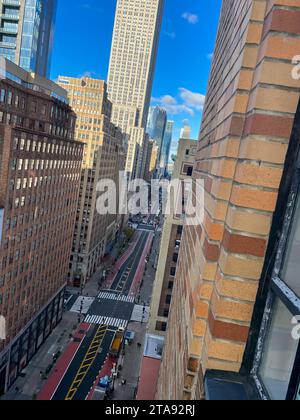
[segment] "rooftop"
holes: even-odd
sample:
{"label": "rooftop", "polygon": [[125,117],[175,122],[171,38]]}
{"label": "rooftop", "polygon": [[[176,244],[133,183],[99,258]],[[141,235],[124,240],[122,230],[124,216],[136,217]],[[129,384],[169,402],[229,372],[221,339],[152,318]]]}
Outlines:
{"label": "rooftop", "polygon": [[159,360],[163,359],[162,358],[163,349],[164,345],[164,337],[163,337],[152,335],[147,334],[146,339],[144,351],[144,356],[147,357]]}
{"label": "rooftop", "polygon": [[161,360],[155,359],[148,357],[143,357],[140,380],[137,396],[137,400],[150,401],[155,400],[156,389],[157,381],[158,383],[159,372],[161,364]]}
{"label": "rooftop", "polygon": [[11,61],[3,57],[0,57],[0,78],[8,79],[24,87],[47,95],[57,99],[64,103],[68,104],[68,99],[66,90],[61,87],[54,82],[50,80],[27,71],[18,66]]}

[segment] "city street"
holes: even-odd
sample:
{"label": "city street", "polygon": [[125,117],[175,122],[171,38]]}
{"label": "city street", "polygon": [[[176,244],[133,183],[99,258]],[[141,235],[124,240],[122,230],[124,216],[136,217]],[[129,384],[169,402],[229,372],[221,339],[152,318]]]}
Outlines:
{"label": "city street", "polygon": [[[132,240],[133,246],[129,246],[125,253],[115,265],[106,282],[106,288],[100,291],[96,298],[91,298],[78,297],[69,299],[73,304],[70,310],[78,311],[78,316],[84,317],[73,340],[78,342],[78,347],[69,348],[62,356],[53,373],[45,384],[38,396],[40,400],[48,399],[55,400],[86,400],[105,363],[108,359],[108,355],[115,333],[119,327],[126,329],[131,318],[135,305],[137,295],[140,289],[145,269],[147,256],[149,255],[154,235],[153,229],[146,225],[144,229],[138,230]],[[113,363],[118,360],[111,360],[111,368]],[[65,357],[65,363],[62,362]]]}

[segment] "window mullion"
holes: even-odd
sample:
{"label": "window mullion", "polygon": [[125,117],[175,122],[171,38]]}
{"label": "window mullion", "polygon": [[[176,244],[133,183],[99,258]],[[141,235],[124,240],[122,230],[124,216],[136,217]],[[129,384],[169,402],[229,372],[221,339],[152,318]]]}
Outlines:
{"label": "window mullion", "polygon": [[284,281],[283,281],[278,277],[273,277],[271,281],[271,288],[273,291],[281,300],[292,314],[293,316],[297,316],[300,315],[300,300],[296,294],[288,287]]}

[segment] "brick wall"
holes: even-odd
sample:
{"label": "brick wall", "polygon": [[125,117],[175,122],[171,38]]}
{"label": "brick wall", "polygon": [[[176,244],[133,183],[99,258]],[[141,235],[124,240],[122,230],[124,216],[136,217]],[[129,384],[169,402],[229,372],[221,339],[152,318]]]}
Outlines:
{"label": "brick wall", "polygon": [[[300,0],[273,1],[254,0],[224,0],[199,141],[199,148],[194,178],[205,178],[205,217],[201,226],[185,228],[179,263],[170,319],[170,323],[157,395],[159,399],[195,398],[201,394],[201,372],[209,368],[233,371],[239,371],[243,357],[267,246],[272,218],[275,208],[287,149],[299,97],[300,80],[292,79],[292,58],[300,53]],[[168,383],[176,372],[175,385],[170,389]],[[174,334],[175,330],[178,334],[176,343]]]}
{"label": "brick wall", "polygon": [[[62,102],[5,79],[0,82],[0,89],[12,95],[12,103],[4,102],[0,103],[0,177],[0,205],[4,210],[3,231],[0,240],[0,314],[6,318],[6,340],[0,343],[0,352],[7,347],[39,312],[65,285],[74,230],[80,179],[83,145],[73,140],[75,116],[72,110]],[[33,102],[37,104],[35,112],[29,111]],[[56,132],[61,134],[53,134],[52,130],[54,126],[59,128]]]}

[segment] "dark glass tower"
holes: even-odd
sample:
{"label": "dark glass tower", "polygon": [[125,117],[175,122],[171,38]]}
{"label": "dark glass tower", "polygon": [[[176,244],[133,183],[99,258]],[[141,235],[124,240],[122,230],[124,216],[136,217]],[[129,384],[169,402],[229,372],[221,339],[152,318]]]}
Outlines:
{"label": "dark glass tower", "polygon": [[172,121],[167,121],[165,132],[162,144],[160,156],[160,173],[163,175],[167,175],[168,164],[169,158],[172,139],[173,133],[174,122]]}
{"label": "dark glass tower", "polygon": [[49,77],[50,69],[53,38],[54,23],[56,14],[57,0],[0,0],[0,55],[4,56],[26,70],[31,71],[45,77]]}
{"label": "dark glass tower", "polygon": [[160,161],[161,153],[163,141],[165,133],[167,122],[167,113],[165,109],[160,107],[151,107],[149,111],[148,121],[147,128],[147,132],[151,139],[155,141],[159,149],[158,156],[158,164]]}

